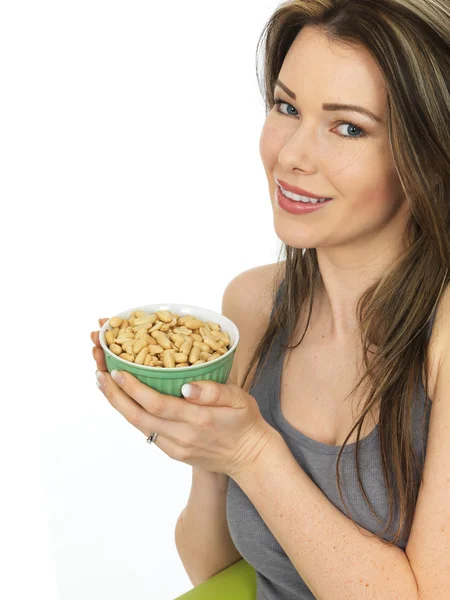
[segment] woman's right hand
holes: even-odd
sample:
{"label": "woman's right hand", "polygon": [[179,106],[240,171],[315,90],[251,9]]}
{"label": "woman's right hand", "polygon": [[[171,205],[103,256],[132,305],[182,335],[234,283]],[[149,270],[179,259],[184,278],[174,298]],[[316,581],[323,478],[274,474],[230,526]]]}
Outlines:
{"label": "woman's right hand", "polygon": [[[106,364],[103,350],[100,344],[99,337],[99,331],[91,332],[91,340],[95,345],[92,351],[94,359],[96,362],[98,371],[108,372]],[[99,319],[99,324],[101,328],[108,319],[109,318],[105,318],[103,319]]]}

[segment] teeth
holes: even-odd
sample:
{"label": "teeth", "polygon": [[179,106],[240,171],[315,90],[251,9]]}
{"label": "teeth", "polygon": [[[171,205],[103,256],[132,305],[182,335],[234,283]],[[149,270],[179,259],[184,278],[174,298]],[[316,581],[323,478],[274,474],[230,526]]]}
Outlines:
{"label": "teeth", "polygon": [[322,202],[326,201],[326,198],[320,199],[315,199],[300,195],[295,194],[291,192],[284,190],[280,185],[280,188],[283,194],[284,195],[288,198],[294,201],[301,201],[305,203],[310,203],[315,204],[318,202]]}

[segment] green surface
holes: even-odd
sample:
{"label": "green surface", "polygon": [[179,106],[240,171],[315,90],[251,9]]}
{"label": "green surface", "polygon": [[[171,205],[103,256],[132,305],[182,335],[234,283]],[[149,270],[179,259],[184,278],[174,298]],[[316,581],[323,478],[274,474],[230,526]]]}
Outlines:
{"label": "green surface", "polygon": [[256,573],[252,566],[243,559],[242,559],[194,588],[186,593],[173,600],[256,600]]}

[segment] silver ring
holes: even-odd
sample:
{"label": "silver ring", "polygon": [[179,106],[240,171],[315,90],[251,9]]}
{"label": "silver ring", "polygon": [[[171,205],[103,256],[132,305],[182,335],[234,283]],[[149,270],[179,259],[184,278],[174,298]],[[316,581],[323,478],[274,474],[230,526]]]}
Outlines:
{"label": "silver ring", "polygon": [[155,441],[158,434],[159,433],[153,433],[147,438],[147,442],[150,444]]}

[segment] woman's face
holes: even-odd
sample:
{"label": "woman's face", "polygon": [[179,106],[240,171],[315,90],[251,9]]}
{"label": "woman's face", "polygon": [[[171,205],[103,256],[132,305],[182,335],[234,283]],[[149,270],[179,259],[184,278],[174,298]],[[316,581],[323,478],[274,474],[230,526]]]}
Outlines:
{"label": "woman's face", "polygon": [[[387,95],[379,68],[365,49],[356,49],[340,44],[331,44],[315,27],[305,27],[296,38],[285,59],[278,78],[296,96],[294,100],[280,84],[275,87],[275,98],[282,100],[283,104],[274,106],[266,118],[260,141],[260,152],[269,185],[276,233],[283,242],[295,248],[348,248],[352,254],[358,249],[367,258],[389,246],[400,243],[409,217],[409,209],[394,167],[390,151],[387,126]],[[304,214],[291,214],[280,207],[277,198],[277,178],[321,197],[334,198],[317,211]],[[367,109],[380,118],[380,123],[360,113],[346,110],[326,111],[321,106],[326,103],[353,104]]]}

